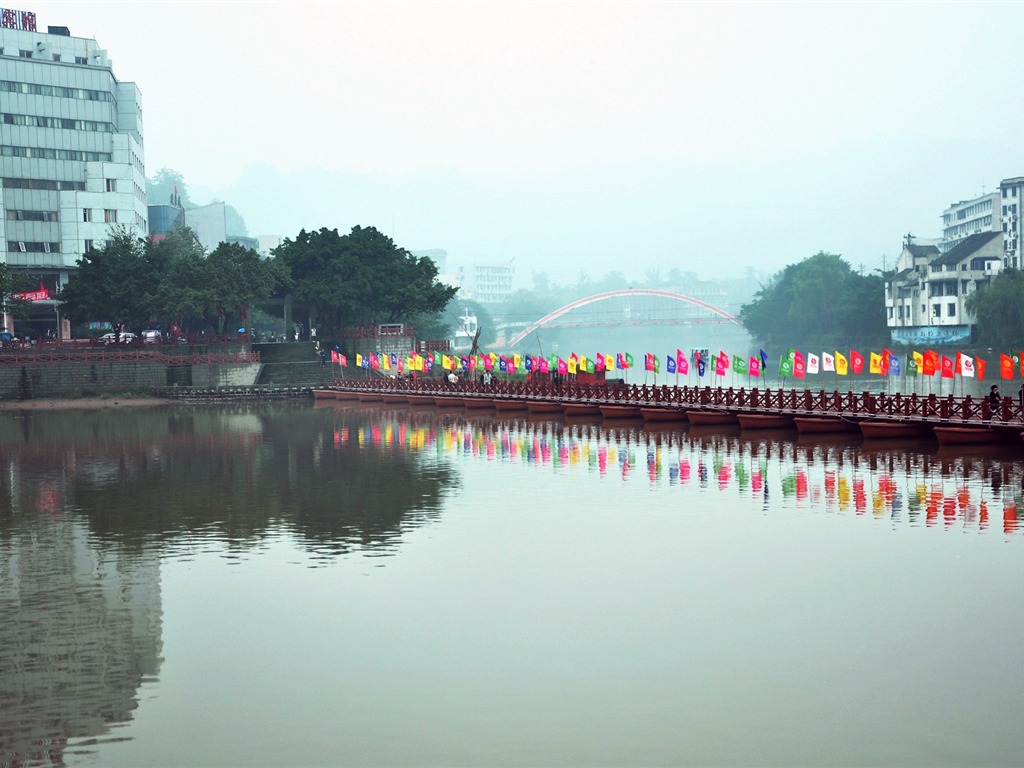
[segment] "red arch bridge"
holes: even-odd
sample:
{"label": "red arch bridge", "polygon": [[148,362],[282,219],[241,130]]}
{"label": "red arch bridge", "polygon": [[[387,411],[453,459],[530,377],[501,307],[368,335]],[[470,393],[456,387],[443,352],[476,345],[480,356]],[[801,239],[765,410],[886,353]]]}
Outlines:
{"label": "red arch bridge", "polygon": [[[537,330],[546,326],[573,327],[613,325],[697,324],[720,323],[742,325],[737,317],[705,301],[673,292],[653,289],[623,289],[597,294],[576,300],[557,309],[531,324],[510,339],[507,346],[511,348]],[[655,307],[638,308],[628,307],[617,318],[579,319],[568,323],[563,318],[570,313],[592,304],[622,299],[643,298],[665,299],[683,304],[686,308],[684,312],[671,312]]]}

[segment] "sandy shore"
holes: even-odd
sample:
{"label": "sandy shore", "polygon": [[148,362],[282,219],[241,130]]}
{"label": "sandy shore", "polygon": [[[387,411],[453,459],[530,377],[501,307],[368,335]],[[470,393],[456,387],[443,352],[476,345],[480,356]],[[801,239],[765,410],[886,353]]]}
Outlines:
{"label": "sandy shore", "polygon": [[165,398],[147,397],[114,396],[110,397],[54,398],[42,398],[26,400],[5,399],[0,401],[0,411],[23,410],[37,410],[42,409],[51,410],[122,408],[140,406],[166,406],[171,404],[171,400]]}

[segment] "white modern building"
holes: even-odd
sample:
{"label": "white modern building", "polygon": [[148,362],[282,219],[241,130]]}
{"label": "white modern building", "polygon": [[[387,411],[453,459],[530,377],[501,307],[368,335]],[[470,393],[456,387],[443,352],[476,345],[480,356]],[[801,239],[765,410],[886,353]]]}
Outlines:
{"label": "white modern building", "polygon": [[458,268],[458,284],[460,288],[459,297],[477,301],[481,303],[498,303],[506,301],[511,297],[513,290],[514,269],[512,262],[502,264],[494,264],[476,263]]}
{"label": "white modern building", "polygon": [[1003,244],[1005,260],[1005,266],[1018,269],[1024,267],[1024,258],[1022,258],[1021,249],[1024,245],[1024,219],[1020,215],[1020,207],[1024,200],[1024,177],[1014,177],[1003,180],[1000,185],[999,199],[1001,216],[1001,230],[1003,234]]}
{"label": "white modern building", "polygon": [[[0,201],[0,254],[10,267],[22,270],[51,293],[66,282],[83,253],[105,241],[113,225],[124,225],[144,236],[148,233],[141,98],[135,83],[117,81],[106,51],[94,40],[72,37],[67,27],[48,27],[46,32],[38,31],[34,13],[4,10],[0,19],[0,176],[3,180]],[[57,327],[56,307],[52,302],[38,302],[24,330],[37,333]]]}
{"label": "white modern building", "polygon": [[1001,220],[999,212],[1000,194],[996,192],[951,204],[942,214],[943,236],[938,245],[940,251],[945,253],[958,245],[969,236],[979,233],[1001,231]]}

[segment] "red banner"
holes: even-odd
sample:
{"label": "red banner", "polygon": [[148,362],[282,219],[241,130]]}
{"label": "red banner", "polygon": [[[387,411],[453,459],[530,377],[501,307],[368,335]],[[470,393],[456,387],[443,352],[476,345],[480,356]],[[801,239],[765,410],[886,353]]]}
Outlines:
{"label": "red banner", "polygon": [[20,293],[13,294],[13,298],[31,302],[51,299],[49,292],[45,287],[40,279],[39,289],[37,291]]}

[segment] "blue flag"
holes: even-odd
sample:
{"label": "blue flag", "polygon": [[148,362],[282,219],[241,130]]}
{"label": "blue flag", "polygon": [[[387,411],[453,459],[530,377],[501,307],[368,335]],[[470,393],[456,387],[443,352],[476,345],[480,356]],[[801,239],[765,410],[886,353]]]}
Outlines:
{"label": "blue flag", "polygon": [[704,359],[702,357],[697,360],[698,371],[698,375],[701,377],[705,376],[706,366]]}
{"label": "blue flag", "polygon": [[676,373],[676,362],[675,358],[673,354],[668,354],[666,360],[667,361],[666,368],[668,374]]}

